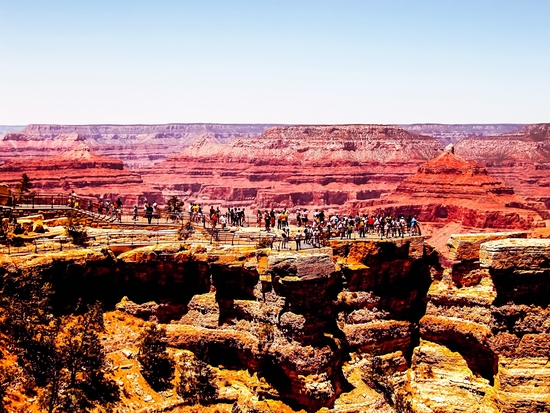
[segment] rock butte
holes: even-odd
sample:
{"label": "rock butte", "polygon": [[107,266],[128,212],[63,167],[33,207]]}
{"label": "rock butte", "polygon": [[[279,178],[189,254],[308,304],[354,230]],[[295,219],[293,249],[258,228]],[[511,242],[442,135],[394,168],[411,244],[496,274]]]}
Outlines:
{"label": "rock butte", "polygon": [[[181,400],[156,394],[142,379],[135,358],[137,332],[144,324],[138,319],[154,316],[167,325],[169,347],[177,350],[196,350],[201,342],[208,345],[211,365],[216,366],[220,396],[212,407],[229,412],[235,402],[245,411],[252,408],[262,411],[292,412],[301,408],[309,412],[491,412],[530,413],[550,410],[550,327],[548,321],[550,298],[550,240],[526,239],[524,233],[455,235],[448,241],[454,262],[445,269],[440,266],[437,253],[420,238],[390,241],[331,242],[330,247],[307,253],[281,252],[257,248],[170,244],[136,249],[116,257],[110,251],[78,250],[22,257],[0,256],[3,277],[18,277],[33,270],[56,291],[55,308],[71,310],[80,298],[89,301],[100,299],[108,309],[102,341],[116,367],[115,376],[123,390],[118,407],[132,410],[160,408],[176,412]],[[24,409],[33,404],[30,397],[21,395],[17,402]]]}
{"label": "rock butte", "polygon": [[454,147],[450,144],[444,153],[422,165],[415,174],[405,178],[391,195],[384,199],[384,203],[376,208],[369,208],[364,211],[371,213],[396,216],[400,214],[417,216],[421,222],[437,222],[458,221],[468,227],[480,228],[529,229],[550,216],[545,204],[526,200],[515,194],[513,188],[506,186],[489,174],[486,168],[475,163],[467,161],[454,154]]}

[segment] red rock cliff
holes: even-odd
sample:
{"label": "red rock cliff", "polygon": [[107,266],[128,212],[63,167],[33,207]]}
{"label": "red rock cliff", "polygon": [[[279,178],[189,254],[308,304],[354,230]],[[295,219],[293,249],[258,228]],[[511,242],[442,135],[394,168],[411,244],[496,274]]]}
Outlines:
{"label": "red rock cliff", "polygon": [[36,159],[20,159],[6,160],[0,167],[2,182],[15,187],[24,172],[28,175],[33,185],[33,190],[39,193],[47,193],[51,194],[64,193],[75,190],[78,195],[86,195],[113,200],[119,197],[127,205],[134,204],[145,199],[163,201],[162,194],[146,185],[138,173],[131,171],[118,159],[96,155],[85,144],[81,144],[76,148],[58,155]]}
{"label": "red rock cliff", "polygon": [[459,221],[465,226],[479,228],[509,228],[528,229],[549,215],[543,203],[529,202],[514,193],[513,188],[505,185],[498,179],[491,176],[485,167],[473,162],[468,161],[454,154],[454,149],[450,146],[444,153],[421,166],[416,173],[406,178],[397,187],[394,193],[386,199],[387,204],[374,209],[370,208],[369,212],[396,215],[414,215],[424,222],[442,222]]}
{"label": "red rock cliff", "polygon": [[406,176],[410,174],[424,161],[434,156],[440,146],[436,139],[412,134],[397,126],[385,125],[342,125],[338,126],[292,126],[271,128],[257,138],[236,139],[225,145],[216,144],[207,139],[199,140],[183,152],[151,168],[140,170],[146,182],[165,193],[180,193],[190,200],[207,203],[251,205],[261,208],[303,205],[338,207],[349,201],[359,201],[380,196],[381,192],[393,187]]}

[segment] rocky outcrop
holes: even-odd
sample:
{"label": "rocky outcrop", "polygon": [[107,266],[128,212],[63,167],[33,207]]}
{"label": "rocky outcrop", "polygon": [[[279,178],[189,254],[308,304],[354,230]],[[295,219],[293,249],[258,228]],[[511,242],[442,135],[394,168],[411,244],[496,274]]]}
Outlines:
{"label": "rocky outcrop", "polygon": [[490,175],[485,167],[465,160],[455,154],[452,145],[444,153],[421,166],[415,174],[405,178],[391,195],[385,199],[385,203],[375,209],[369,207],[368,212],[396,216],[400,214],[416,216],[423,222],[440,222],[459,221],[465,226],[479,228],[529,229],[550,216],[543,203],[529,202],[514,193],[513,189]]}
{"label": "rocky outcrop", "polygon": [[[443,269],[438,262],[439,254],[419,238],[391,241],[332,241],[329,248],[306,252],[283,252],[252,248],[170,244],[136,249],[116,257],[108,251],[77,250],[24,257],[0,255],[0,276],[4,278],[35,274],[53,287],[55,312],[70,312],[82,299],[84,303],[100,299],[108,309],[117,307],[118,311],[108,314],[108,331],[116,330],[116,320],[128,320],[122,337],[104,336],[103,341],[122,370],[131,368],[134,381],[141,377],[130,362],[139,333],[128,328],[144,323],[130,315],[166,322],[169,346],[176,351],[192,351],[207,358],[230,383],[246,369],[257,374],[247,392],[271,403],[287,402],[312,412],[328,406],[331,412],[471,412],[475,411],[528,413],[550,409],[549,353],[550,275],[550,240],[517,238],[525,233],[456,234],[450,241],[452,261]],[[225,388],[219,401],[241,400],[232,389]],[[150,400],[163,399],[153,392]],[[292,411],[282,404],[279,411]]]}
{"label": "rocky outcrop", "polygon": [[143,202],[145,199],[163,202],[163,198],[161,193],[145,184],[138,173],[130,170],[119,159],[96,155],[85,144],[81,144],[76,148],[58,155],[36,159],[10,159],[0,165],[0,172],[3,182],[14,188],[20,180],[23,173],[28,175],[33,185],[32,189],[39,196],[44,193],[48,194],[69,193],[74,190],[80,196],[91,196],[102,199],[108,199],[112,201],[120,197],[127,206]]}
{"label": "rocky outcrop", "polygon": [[[333,242],[329,248],[303,253],[281,252],[251,248],[209,247],[196,246],[187,248],[178,244],[141,248],[115,257],[107,251],[60,252],[28,259],[2,257],[1,276],[15,276],[25,271],[35,271],[55,289],[55,311],[69,311],[80,301],[89,302],[99,298],[107,308],[113,308],[117,301],[126,296],[117,306],[120,312],[171,323],[167,325],[169,346],[202,353],[206,345],[210,365],[233,369],[248,369],[261,375],[271,388],[264,397],[278,398],[297,404],[310,411],[333,405],[340,395],[353,389],[347,378],[360,373],[360,367],[344,366],[351,352],[368,361],[368,354],[375,353],[393,366],[396,374],[402,377],[418,334],[417,322],[423,313],[423,299],[430,282],[430,268],[437,265],[437,256],[424,249],[423,239],[394,242]],[[383,396],[378,396],[378,405],[390,409]],[[352,408],[349,400],[345,405]]]}
{"label": "rocky outcrop", "polygon": [[[428,408],[443,411],[457,411],[454,397],[460,394],[462,411],[522,412],[545,411],[550,407],[548,375],[548,328],[546,320],[549,309],[547,278],[550,270],[550,240],[502,239],[506,234],[456,235],[450,244],[461,247],[454,250],[455,263],[443,272],[441,279],[434,280],[428,293],[429,300],[425,315],[420,321],[422,342],[414,352],[410,376],[412,389],[419,389],[412,396],[413,411],[424,411]],[[440,389],[444,397],[427,397],[421,389]],[[456,392],[452,392],[453,381],[463,383]],[[436,348],[432,343],[446,348]]]}
{"label": "rocky outcrop", "polygon": [[31,124],[19,132],[8,132],[0,141],[0,160],[17,156],[27,157],[37,157],[45,155],[54,155],[73,148],[80,143],[84,143],[99,155],[114,157],[120,159],[129,167],[151,165],[155,162],[164,159],[167,155],[180,152],[198,138],[206,136],[218,143],[226,143],[238,136],[255,136],[260,134],[268,127],[273,125],[251,124],[175,124],[153,125],[61,125]]}
{"label": "rocky outcrop", "polygon": [[364,202],[376,198],[410,174],[424,161],[434,156],[440,146],[436,139],[411,134],[396,126],[386,125],[342,125],[338,126],[292,126],[271,128],[257,138],[236,139],[225,145],[217,144],[207,139],[197,141],[182,153],[156,165],[152,168],[140,170],[146,182],[165,193],[176,193],[192,201],[241,206],[248,205],[260,208],[275,208],[305,205],[329,208],[340,208],[347,202]]}

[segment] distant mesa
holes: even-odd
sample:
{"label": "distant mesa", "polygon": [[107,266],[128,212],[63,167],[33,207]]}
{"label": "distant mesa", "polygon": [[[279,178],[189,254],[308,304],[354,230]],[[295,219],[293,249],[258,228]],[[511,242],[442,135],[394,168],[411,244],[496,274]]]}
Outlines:
{"label": "distant mesa", "polygon": [[439,140],[442,145],[444,146],[450,143],[456,143],[461,140],[470,137],[484,137],[497,136],[509,133],[515,133],[525,126],[524,124],[446,124],[427,123],[421,124],[400,125],[406,130],[412,133],[420,134],[433,137]]}
{"label": "distant mesa", "polygon": [[500,180],[514,187],[517,194],[523,196],[529,201],[544,203],[549,210],[550,208],[550,123],[526,125],[518,131],[504,134],[496,137],[480,137],[464,139],[455,145],[456,153],[464,158],[475,161],[486,166],[491,174]]}
{"label": "distant mesa", "polygon": [[34,157],[57,154],[77,146],[79,142],[84,142],[95,152],[100,155],[113,156],[120,159],[128,166],[132,167],[150,165],[164,159],[167,155],[180,152],[200,136],[207,136],[217,143],[227,143],[235,137],[246,137],[257,136],[273,125],[253,124],[196,124],[129,125],[64,125],[30,124],[21,131],[7,133],[0,140],[0,160],[15,156]]}
{"label": "distant mesa", "polygon": [[497,166],[503,164],[515,162],[525,162],[529,163],[538,162],[550,162],[550,124],[535,124],[525,126],[516,132],[503,134],[498,136],[486,137],[472,137],[462,140],[456,144],[456,149],[457,153],[469,159],[485,163],[488,166]]}

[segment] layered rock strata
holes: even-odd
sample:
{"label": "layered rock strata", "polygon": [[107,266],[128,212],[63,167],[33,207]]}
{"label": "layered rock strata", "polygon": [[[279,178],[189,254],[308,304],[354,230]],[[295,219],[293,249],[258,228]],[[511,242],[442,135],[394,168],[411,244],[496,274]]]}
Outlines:
{"label": "layered rock strata", "polygon": [[400,214],[416,216],[422,222],[441,222],[458,221],[465,226],[477,228],[505,228],[529,229],[550,216],[544,204],[540,202],[527,201],[515,193],[513,188],[503,184],[499,179],[491,176],[485,167],[465,160],[454,154],[453,146],[449,146],[444,153],[421,166],[415,174],[405,178],[391,195],[385,199],[386,205],[382,205],[376,209],[371,208],[366,211],[395,216]]}
{"label": "layered rock strata", "polygon": [[155,200],[161,202],[165,201],[161,193],[144,183],[139,174],[130,170],[119,159],[96,155],[84,143],[72,150],[64,152],[58,155],[39,159],[12,159],[4,161],[0,166],[1,181],[14,189],[24,173],[29,177],[33,186],[32,190],[39,196],[44,193],[49,194],[69,193],[74,190],[80,196],[90,196],[113,201],[119,197],[127,206],[140,203],[147,199],[151,202]]}
{"label": "layered rock strata", "polygon": [[150,165],[157,161],[164,159],[167,155],[180,152],[195,140],[200,137],[206,136],[216,142],[225,143],[237,136],[255,136],[260,134],[268,127],[273,125],[249,124],[175,124],[153,125],[56,125],[30,124],[21,131],[7,133],[0,139],[0,160],[16,156],[31,157],[37,157],[45,155],[54,155],[73,148],[83,142],[99,155],[119,158],[128,166]]}
{"label": "layered rock strata", "polygon": [[480,163],[486,166],[491,174],[515,188],[517,193],[532,201],[544,202],[550,210],[550,196],[548,188],[550,187],[550,124],[535,124],[527,125],[515,133],[509,133],[493,137],[479,137],[464,139],[456,144],[456,152],[466,158]]}
{"label": "layered rock strata", "polygon": [[[414,351],[410,378],[412,388],[417,392],[412,394],[413,411],[439,410],[444,411],[541,412],[550,408],[548,353],[548,332],[547,319],[549,308],[547,277],[550,273],[550,240],[519,239],[513,234],[457,235],[450,242],[455,263],[443,272],[441,279],[434,280],[428,293],[429,300],[425,315],[420,322],[422,342]],[[441,387],[445,397],[427,397],[425,391]],[[455,403],[459,394],[462,403]],[[457,390],[457,382],[463,383]]]}
{"label": "layered rock strata", "polygon": [[[232,379],[223,384],[216,402],[228,404],[243,402],[231,381],[246,369],[258,374],[248,392],[269,407],[274,399],[308,411],[357,412],[542,412],[550,409],[548,353],[550,298],[550,240],[517,238],[525,233],[456,235],[450,240],[452,262],[445,269],[439,265],[437,252],[426,245],[421,237],[395,241],[332,241],[330,247],[308,252],[282,252],[250,247],[230,247],[170,244],[137,249],[116,257],[108,251],[81,250],[23,257],[0,256],[0,276],[18,277],[31,272],[50,284],[55,292],[53,304],[56,312],[72,311],[79,301],[92,302],[99,298],[109,310],[117,304],[118,311],[107,316],[110,324],[131,318],[129,314],[166,323],[170,348],[206,355],[209,363]],[[150,391],[149,402],[159,400],[159,395],[146,388],[136,368],[118,353],[131,354],[138,335],[134,332],[120,340],[107,335],[102,339],[113,360],[120,360],[120,370],[132,368],[133,381],[141,380],[140,395]],[[292,411],[287,405],[279,404],[276,411]],[[125,325],[140,325],[139,319]]]}
{"label": "layered rock strata", "polygon": [[[437,256],[424,250],[423,239],[394,242],[333,243],[331,247],[309,253],[273,252],[248,248],[195,247],[188,249],[177,244],[138,249],[121,255],[117,258],[107,252],[85,250],[65,254],[59,253],[22,259],[2,257],[2,276],[16,276],[23,271],[39,271],[55,291],[54,305],[57,311],[70,311],[80,298],[86,302],[100,299],[109,308],[124,296],[129,296],[117,307],[123,311],[168,322],[168,342],[171,347],[199,352],[206,347],[211,365],[232,369],[248,369],[261,375],[270,384],[262,397],[285,400],[311,411],[333,405],[338,396],[353,389],[348,379],[362,373],[356,364],[368,354],[387,355],[388,371],[393,368],[401,378],[417,338],[417,323],[423,312],[423,299],[430,282],[430,268],[437,265]],[[388,407],[384,397],[371,389],[377,404]],[[128,300],[139,302],[155,301],[161,305],[147,303],[138,310]],[[354,365],[343,368],[350,354],[356,354]],[[357,408],[348,400],[346,408]]]}
{"label": "layered rock strata", "polygon": [[484,137],[496,136],[508,133],[515,133],[526,125],[520,124],[431,124],[420,124],[400,125],[406,130],[412,133],[419,134],[427,136],[431,136],[439,140],[443,146],[456,143],[464,138],[475,137],[483,138]]}
{"label": "layered rock strata", "polygon": [[236,139],[225,145],[217,144],[207,139],[199,140],[179,155],[174,156],[152,168],[140,170],[146,182],[167,194],[178,194],[197,202],[244,206],[249,205],[260,208],[275,208],[307,205],[339,208],[346,202],[361,203],[376,198],[410,174],[424,161],[434,156],[440,147],[439,143],[433,138],[411,134],[396,126],[386,125],[342,125],[338,126],[292,126],[271,128],[257,138]]}

